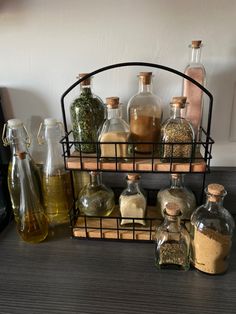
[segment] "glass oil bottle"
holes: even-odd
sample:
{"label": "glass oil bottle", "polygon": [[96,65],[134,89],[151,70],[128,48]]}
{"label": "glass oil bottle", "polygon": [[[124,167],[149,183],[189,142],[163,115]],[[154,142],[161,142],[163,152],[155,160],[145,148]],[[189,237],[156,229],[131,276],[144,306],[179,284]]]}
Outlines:
{"label": "glass oil bottle", "polygon": [[51,226],[67,223],[69,222],[69,213],[73,205],[73,196],[70,171],[65,170],[63,157],[62,156],[62,148],[59,142],[62,136],[62,124],[55,119],[51,118],[44,119],[43,125],[41,124],[38,134],[38,140],[40,144],[46,143],[47,153],[46,161],[43,167],[43,196],[45,209],[49,222]]}

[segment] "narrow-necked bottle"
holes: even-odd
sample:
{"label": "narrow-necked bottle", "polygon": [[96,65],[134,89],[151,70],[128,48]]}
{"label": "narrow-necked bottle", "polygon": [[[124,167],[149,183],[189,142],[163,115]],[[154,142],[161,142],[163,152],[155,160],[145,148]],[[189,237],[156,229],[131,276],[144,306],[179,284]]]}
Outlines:
{"label": "narrow-necked bottle", "polygon": [[19,174],[20,184],[20,199],[19,214],[19,218],[17,222],[17,229],[19,234],[24,241],[31,243],[37,243],[43,241],[47,237],[48,233],[48,222],[43,208],[40,202],[40,200],[36,191],[35,181],[33,179],[31,171],[30,163],[26,152],[17,152],[17,165]]}
{"label": "narrow-necked bottle", "polygon": [[62,155],[62,147],[59,141],[62,137],[62,127],[61,123],[58,123],[56,119],[50,118],[45,119],[42,127],[39,131],[38,136],[39,143],[46,143],[46,150],[47,152],[46,161],[43,167],[43,196],[45,209],[50,225],[54,225],[61,224],[69,222],[69,212],[72,208],[73,200],[70,171],[65,170],[64,161]]}
{"label": "narrow-necked bottle", "polygon": [[188,270],[190,266],[190,236],[187,230],[182,226],[180,222],[181,214],[181,210],[179,206],[175,203],[167,203],[164,213],[164,221],[162,225],[157,228],[155,246],[155,257],[156,267],[159,269],[164,269],[166,268],[184,270]]}
{"label": "narrow-necked bottle", "polygon": [[162,161],[169,162],[173,157],[173,162],[188,161],[194,154],[194,131],[192,125],[186,119],[181,117],[181,109],[185,107],[186,101],[186,97],[173,97],[170,106],[171,110],[170,114],[170,118],[165,121],[162,126],[161,131],[161,140],[162,144],[161,155]]}
{"label": "narrow-necked bottle", "polygon": [[114,193],[110,188],[106,186],[102,183],[101,174],[100,172],[90,171],[90,183],[83,187],[79,194],[77,204],[81,212],[88,216],[109,216],[114,209],[115,208]]}
{"label": "narrow-necked bottle", "polygon": [[[91,86],[91,78],[88,78],[80,83],[80,89],[81,89],[79,97],[75,99],[71,105],[70,109],[74,141],[83,142],[88,142],[80,145],[75,143],[75,149],[82,152],[87,153],[91,153],[96,152],[96,144],[91,142],[98,142],[98,131],[104,121],[105,117],[105,106],[100,98],[92,93]],[[79,76],[80,79],[88,73],[80,73]]]}
{"label": "narrow-necked bottle", "polygon": [[[184,79],[183,84],[183,96],[186,96],[188,104],[185,111],[184,117],[191,122],[195,133],[196,140],[199,141],[200,139],[200,128],[202,120],[203,100],[203,94],[202,90],[188,80]],[[205,84],[206,74],[205,69],[201,61],[201,53],[202,45],[201,40],[194,40],[189,47],[191,51],[190,61],[185,69],[184,73],[195,80],[199,83],[204,86]]]}
{"label": "narrow-necked bottle", "polygon": [[181,209],[182,215],[181,214],[181,219],[190,219],[191,215],[196,208],[197,207],[196,203],[196,199],[195,196],[191,190],[184,185],[184,175],[179,173],[174,173],[170,175],[170,186],[166,188],[161,189],[157,194],[157,207],[158,209],[161,213],[164,218],[164,211],[166,207],[167,203],[172,202],[178,204]]}
{"label": "narrow-necked bottle", "polygon": [[[99,142],[108,144],[100,144],[101,153],[101,157],[105,157],[114,161],[115,157],[125,159],[128,155],[128,147],[127,142],[129,135],[129,127],[127,123],[123,120],[121,116],[121,112],[119,104],[119,97],[106,97],[107,113],[107,117],[101,129],[99,137]],[[112,141],[114,143],[108,143]]]}
{"label": "narrow-necked bottle", "polygon": [[133,173],[127,175],[127,187],[121,194],[119,199],[120,213],[122,218],[121,221],[121,225],[130,224],[134,224],[132,223],[144,225],[146,224],[144,219],[146,215],[146,211],[147,203],[146,198],[144,193],[141,189],[139,185],[140,175]]}
{"label": "narrow-necked bottle", "polygon": [[162,107],[160,98],[152,93],[152,72],[139,72],[139,89],[138,94],[134,95],[129,101],[128,106],[128,114],[130,126],[130,141],[137,143],[134,148],[135,151],[141,153],[150,153],[156,149],[156,144],[154,147],[151,143],[149,144],[143,144],[146,142],[159,142],[160,140],[161,123],[162,117]]}
{"label": "narrow-necked bottle", "polygon": [[234,219],[228,211],[223,205],[223,200],[227,193],[223,185],[217,184],[209,184],[205,192],[207,197],[205,204],[197,208],[192,215],[191,222],[193,228],[192,233],[193,237],[192,246],[192,257],[191,257],[193,265],[196,269],[209,274],[219,274],[223,273],[228,269],[230,252],[233,233],[235,226]]}
{"label": "narrow-necked bottle", "polygon": [[[30,154],[29,155],[28,147],[30,144],[30,139],[27,131],[24,125],[21,120],[17,119],[11,119],[6,122],[3,132],[3,141],[5,146],[10,145],[12,154],[12,157],[8,169],[8,187],[10,195],[12,207],[14,213],[14,217],[16,221],[18,221],[20,200],[20,184],[19,171],[17,165],[17,159],[16,157],[19,152],[25,152],[26,154],[25,158],[29,161],[29,165],[31,170],[31,175],[34,182],[36,192],[39,198],[41,203],[43,203],[42,196],[41,185],[40,172]],[[6,129],[6,137],[4,135]]]}

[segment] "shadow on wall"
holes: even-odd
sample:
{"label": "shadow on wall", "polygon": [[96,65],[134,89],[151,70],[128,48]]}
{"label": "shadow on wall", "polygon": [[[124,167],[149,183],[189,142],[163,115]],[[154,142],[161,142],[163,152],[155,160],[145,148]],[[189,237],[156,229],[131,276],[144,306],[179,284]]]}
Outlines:
{"label": "shadow on wall", "polygon": [[0,0],[0,14],[3,13],[7,13],[14,12],[18,11],[19,13],[19,9],[22,9],[23,4],[24,6],[24,1],[14,0],[8,1],[10,0]]}
{"label": "shadow on wall", "polygon": [[[42,147],[38,144],[37,139],[37,135],[40,124],[44,118],[50,116],[49,110],[45,100],[40,96],[33,92],[32,91],[12,88],[1,88],[2,96],[2,102],[4,114],[6,120],[14,118],[18,118],[22,120],[26,126],[31,138],[31,145],[30,150],[33,157],[37,163],[42,163],[44,156]],[[33,114],[40,112],[42,115]]]}

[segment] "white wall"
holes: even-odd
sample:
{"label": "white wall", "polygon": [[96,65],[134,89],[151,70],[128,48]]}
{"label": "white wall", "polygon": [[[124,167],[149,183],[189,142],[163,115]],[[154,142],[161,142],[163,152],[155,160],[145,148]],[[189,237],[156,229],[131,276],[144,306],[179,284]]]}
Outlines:
{"label": "white wall", "polygon": [[[4,88],[4,101],[7,118],[17,117],[23,119],[29,127],[37,126],[40,119],[49,116],[61,119],[60,96],[75,80],[76,75],[80,72],[91,71],[109,64],[127,61],[143,61],[164,64],[182,71],[188,60],[188,45],[192,39],[202,39],[204,44],[203,60],[207,73],[207,87],[215,97],[212,130],[212,136],[216,142],[213,152],[214,156],[212,165],[223,166],[236,166],[236,142],[232,142],[236,137],[236,102],[233,97],[236,92],[236,0],[93,0],[0,0],[0,86]],[[137,91],[136,75],[140,68],[125,68],[104,73],[94,78],[94,91],[102,97],[119,95],[123,103],[127,103],[129,97]],[[167,108],[171,96],[180,94],[181,88],[181,78],[155,70],[155,90],[162,98]],[[75,95],[73,92],[67,99],[68,104]],[[232,125],[230,138],[230,123],[232,119]]]}

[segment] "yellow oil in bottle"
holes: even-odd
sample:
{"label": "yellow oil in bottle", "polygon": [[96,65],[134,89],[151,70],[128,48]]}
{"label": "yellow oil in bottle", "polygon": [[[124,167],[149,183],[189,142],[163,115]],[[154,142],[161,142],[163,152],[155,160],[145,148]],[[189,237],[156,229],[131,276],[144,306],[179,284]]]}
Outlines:
{"label": "yellow oil in bottle", "polygon": [[29,210],[28,209],[27,214],[22,215],[20,221],[17,225],[17,229],[19,234],[24,241],[31,243],[37,243],[42,241],[47,237],[48,233],[48,223],[46,215],[42,212],[34,212]]}
{"label": "yellow oil in bottle", "polygon": [[53,225],[58,224],[69,223],[69,211],[71,210],[73,202],[73,197],[72,193],[70,173],[68,172],[64,172],[56,175],[49,175],[43,174],[43,189],[44,205],[47,217],[48,217],[49,223]]}

